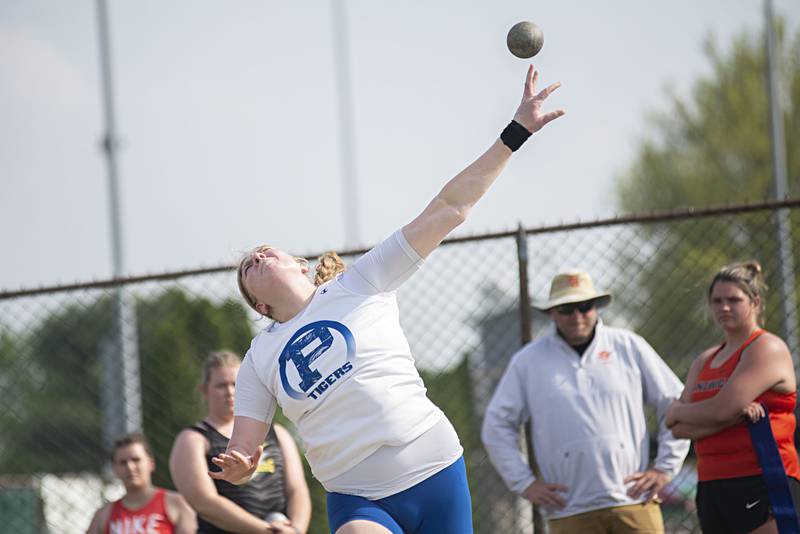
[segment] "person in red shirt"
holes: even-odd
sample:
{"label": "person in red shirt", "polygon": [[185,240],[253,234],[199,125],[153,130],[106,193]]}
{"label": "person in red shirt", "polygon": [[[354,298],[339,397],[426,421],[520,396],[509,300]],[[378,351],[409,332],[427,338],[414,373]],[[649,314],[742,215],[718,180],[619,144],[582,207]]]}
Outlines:
{"label": "person in red shirt", "polygon": [[708,291],[708,302],[713,319],[724,334],[724,342],[706,350],[695,360],[688,374],[683,395],[667,412],[666,423],[676,437],[695,439],[698,476],[697,508],[703,533],[777,533],[766,484],[746,422],[765,416],[762,405],[767,408],[771,427],[796,509],[800,509],[800,466],[793,440],[796,423],[794,413],[797,386],[791,354],[786,344],[777,336],[762,329],[763,294],[766,288],[759,263],[751,260],[723,267],[714,277]]}
{"label": "person in red shirt", "polygon": [[155,468],[155,461],[146,438],[141,433],[132,433],[119,438],[114,444],[112,452],[112,468],[115,474],[123,483],[126,493],[120,500],[106,504],[96,511],[86,534],[194,534],[197,528],[196,517],[194,512],[179,494],[152,485],[151,478]]}

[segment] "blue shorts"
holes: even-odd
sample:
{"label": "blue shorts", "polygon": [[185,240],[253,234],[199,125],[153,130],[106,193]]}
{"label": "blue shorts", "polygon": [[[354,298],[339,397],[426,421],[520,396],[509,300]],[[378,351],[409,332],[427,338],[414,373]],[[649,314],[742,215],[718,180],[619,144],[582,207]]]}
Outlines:
{"label": "blue shorts", "polygon": [[399,493],[373,501],[361,497],[337,493],[327,493],[327,509],[329,525],[332,533],[350,520],[365,520],[377,523],[385,527],[394,534],[437,534],[448,533],[469,534],[473,533],[470,495],[467,481],[464,461],[462,457],[448,467],[410,488]]}

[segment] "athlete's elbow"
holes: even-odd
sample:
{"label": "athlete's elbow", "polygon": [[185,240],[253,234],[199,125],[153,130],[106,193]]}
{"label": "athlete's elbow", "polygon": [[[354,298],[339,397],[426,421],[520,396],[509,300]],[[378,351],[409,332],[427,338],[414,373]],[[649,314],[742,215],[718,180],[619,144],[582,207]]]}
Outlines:
{"label": "athlete's elbow", "polygon": [[435,218],[441,221],[446,221],[446,225],[451,228],[455,228],[465,222],[472,207],[455,201],[444,195],[439,194],[432,203],[432,206]]}

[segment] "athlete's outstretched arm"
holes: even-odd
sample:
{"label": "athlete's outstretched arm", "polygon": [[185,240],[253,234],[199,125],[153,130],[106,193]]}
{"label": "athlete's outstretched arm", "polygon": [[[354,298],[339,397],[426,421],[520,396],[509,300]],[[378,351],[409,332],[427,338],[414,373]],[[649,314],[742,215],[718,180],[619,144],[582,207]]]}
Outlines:
{"label": "athlete's outstretched arm", "polygon": [[255,369],[253,353],[249,349],[237,374],[234,398],[234,424],[232,434],[225,452],[211,460],[221,471],[208,474],[213,478],[240,485],[248,481],[257,468],[263,449],[262,444],[274,415],[276,403],[274,398],[260,380]]}
{"label": "athlete's outstretched arm", "polygon": [[[427,257],[453,229],[466,220],[471,209],[490,187],[510,159],[512,152],[499,138],[493,145],[474,162],[449,181],[419,216],[403,228],[404,237],[422,258]],[[546,98],[561,84],[555,83],[536,93],[535,88],[539,73],[531,65],[528,70],[522,100],[513,118],[529,132],[534,133],[551,121],[563,115],[565,111],[561,109],[547,113],[542,112],[542,105]]]}

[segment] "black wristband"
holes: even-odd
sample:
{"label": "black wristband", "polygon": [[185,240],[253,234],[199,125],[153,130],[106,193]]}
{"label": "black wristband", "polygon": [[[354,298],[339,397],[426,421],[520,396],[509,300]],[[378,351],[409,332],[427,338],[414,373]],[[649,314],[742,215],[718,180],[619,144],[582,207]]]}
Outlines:
{"label": "black wristband", "polygon": [[513,119],[505,128],[502,132],[500,138],[503,143],[513,152],[520,148],[520,147],[532,134],[526,128]]}

